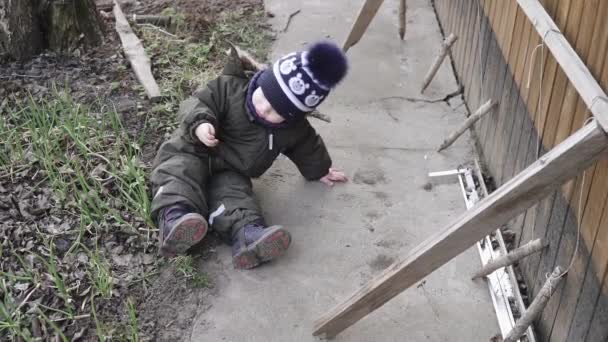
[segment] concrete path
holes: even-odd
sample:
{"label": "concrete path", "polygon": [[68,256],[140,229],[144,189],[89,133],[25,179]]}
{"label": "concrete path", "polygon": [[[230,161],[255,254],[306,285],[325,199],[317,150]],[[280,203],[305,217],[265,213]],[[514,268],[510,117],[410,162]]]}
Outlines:
{"label": "concrete path", "polygon": [[[464,118],[464,107],[457,98],[451,104],[414,102],[392,97],[418,97],[421,81],[440,45],[440,32],[429,0],[409,0],[406,41],[399,41],[397,26],[397,1],[386,1],[362,41],[348,52],[351,70],[347,78],[319,109],[333,118],[331,125],[311,119],[327,143],[336,166],[345,169],[351,178],[349,184],[328,188],[319,183],[306,183],[287,159],[280,159],[264,177],[256,181],[255,187],[270,223],[287,226],[293,234],[294,242],[286,258],[252,271],[236,271],[231,267],[229,247],[218,248],[218,258],[200,266],[214,278],[215,292],[201,309],[191,335],[191,341],[312,341],[313,322],[322,314],[347,298],[362,285],[466,209],[457,183],[447,183],[425,190],[428,172],[452,169],[472,159],[472,145],[465,136],[444,153],[438,154],[433,151]],[[499,331],[486,284],[482,281],[472,282],[469,275],[481,265],[475,248],[467,251],[338,336],[335,341],[487,341]],[[298,9],[302,12],[294,17],[288,31],[280,35],[273,49],[273,57],[303,48],[303,44],[328,37],[342,43],[363,0],[266,0],[266,7],[276,15],[272,22],[278,31],[283,28],[289,14]],[[449,63],[445,63],[425,94],[426,98],[441,98],[457,88]]]}

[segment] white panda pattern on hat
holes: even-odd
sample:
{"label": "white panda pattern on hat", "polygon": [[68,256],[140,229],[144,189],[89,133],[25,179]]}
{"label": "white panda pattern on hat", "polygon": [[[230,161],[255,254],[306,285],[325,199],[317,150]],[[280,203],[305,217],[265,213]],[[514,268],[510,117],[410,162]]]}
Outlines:
{"label": "white panda pattern on hat", "polygon": [[294,52],[282,57],[273,64],[272,68],[263,72],[257,83],[262,89],[267,99],[278,113],[288,120],[293,120],[313,111],[328,96],[330,89],[343,79],[347,70],[347,63],[345,55],[335,44],[327,42],[315,43],[308,51]]}

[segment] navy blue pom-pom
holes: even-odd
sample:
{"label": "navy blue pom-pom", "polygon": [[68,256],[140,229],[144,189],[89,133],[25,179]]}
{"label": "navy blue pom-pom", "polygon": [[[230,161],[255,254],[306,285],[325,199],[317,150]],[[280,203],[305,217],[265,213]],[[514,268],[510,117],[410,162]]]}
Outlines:
{"label": "navy blue pom-pom", "polygon": [[316,80],[324,86],[330,88],[332,88],[341,81],[346,74],[348,67],[346,57],[342,50],[334,44],[329,42],[320,42],[315,44],[309,49],[307,58],[308,60],[308,67]]}

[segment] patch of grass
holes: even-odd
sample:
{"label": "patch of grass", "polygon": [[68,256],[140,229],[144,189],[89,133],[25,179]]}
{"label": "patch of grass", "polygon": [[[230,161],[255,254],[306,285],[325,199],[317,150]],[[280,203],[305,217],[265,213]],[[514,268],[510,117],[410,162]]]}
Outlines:
{"label": "patch of grass", "polygon": [[[156,30],[140,30],[139,35],[143,38],[147,53],[152,59],[156,72],[155,76],[163,92],[169,96],[170,100],[164,105],[167,112],[174,113],[177,109],[179,102],[189,96],[198,86],[203,85],[210,79],[218,74],[224,65],[226,56],[225,52],[229,47],[228,42],[232,42],[249,51],[260,59],[264,60],[271,41],[271,36],[265,25],[265,15],[262,9],[251,13],[238,10],[224,13],[215,21],[209,24],[206,31],[200,34],[197,39],[174,39]],[[178,13],[172,8],[168,8],[167,13],[177,19],[176,36],[181,37],[190,37],[191,32],[187,22],[184,22],[185,15]]]}
{"label": "patch of grass", "polygon": [[175,258],[171,261],[174,265],[177,272],[191,283],[194,287],[201,288],[206,288],[210,287],[210,283],[207,274],[198,270],[194,265],[194,259],[189,255],[185,255],[183,256],[179,256]]}
{"label": "patch of grass", "polygon": [[137,342],[139,341],[138,330],[138,323],[136,310],[132,299],[130,297],[127,301],[127,308],[129,319],[129,323],[130,333],[129,340],[133,342]]}
{"label": "patch of grass", "polygon": [[126,207],[129,211],[138,214],[139,218],[149,223],[150,209],[146,179],[147,170],[140,160],[139,137],[130,137],[125,130],[117,113],[107,108],[101,113],[95,113],[90,107],[74,102],[72,98],[63,92],[56,91],[54,99],[37,101],[32,98],[21,108],[9,112],[9,118],[0,125],[0,145],[9,146],[20,146],[20,148],[7,148],[1,157],[6,163],[0,170],[23,167],[24,151],[27,151],[27,159],[39,165],[57,194],[74,213],[80,210],[83,225],[88,226],[95,222],[104,221],[110,217],[121,223],[126,223],[117,212]]}
{"label": "patch of grass", "polygon": [[0,302],[0,336],[4,335],[14,339],[21,338],[27,341],[32,341],[32,335],[26,327],[26,318],[19,308],[8,288],[5,279],[0,279],[0,292],[2,295],[2,299]]}
{"label": "patch of grass", "polygon": [[104,299],[108,299],[112,297],[113,289],[113,281],[111,273],[111,267],[108,261],[100,254],[98,250],[92,251],[83,246],[89,257],[89,265],[86,271],[90,282],[94,290],[94,294],[100,296]]}
{"label": "patch of grass", "polygon": [[[17,250],[9,246],[21,242],[8,240],[8,248],[2,247],[2,259],[11,258],[13,262],[6,262],[13,270],[1,268],[4,287],[0,289],[0,296],[3,300],[0,309],[0,336],[20,337],[29,340],[32,315],[24,313],[28,306],[15,307],[16,285],[45,283],[59,299],[48,297],[37,304],[37,316],[49,329],[56,330],[57,336],[67,325],[60,323],[83,319],[91,314],[92,306],[77,303],[74,295],[89,287],[92,295],[104,300],[111,299],[115,284],[112,278],[112,266],[97,248],[99,241],[104,241],[104,235],[122,232],[150,242],[150,201],[147,184],[148,168],[140,161],[142,136],[130,136],[117,112],[98,105],[88,106],[76,102],[64,92],[56,90],[52,99],[29,99],[0,119],[0,176],[12,183],[18,169],[30,173],[38,185],[50,186],[56,202],[53,206],[61,209],[63,214],[76,220],[75,230],[69,233],[72,237],[70,249],[57,255],[54,238],[39,230],[33,236],[37,250]],[[74,276],[74,272],[81,272],[62,261],[71,255],[73,259],[78,255],[89,257],[81,276]],[[39,187],[34,184],[32,192]]]}

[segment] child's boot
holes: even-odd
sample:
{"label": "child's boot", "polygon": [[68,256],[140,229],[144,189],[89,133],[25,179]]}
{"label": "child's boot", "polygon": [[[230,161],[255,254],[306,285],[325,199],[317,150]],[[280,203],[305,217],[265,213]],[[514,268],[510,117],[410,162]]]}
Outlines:
{"label": "child's boot", "polygon": [[201,241],[208,231],[208,224],[204,217],[197,213],[193,212],[194,210],[182,205],[174,205],[162,209],[159,215],[159,224],[160,254],[167,257],[172,257],[178,254],[183,254],[191,247]]}
{"label": "child's boot", "polygon": [[233,237],[232,253],[234,267],[238,269],[250,269],[283,255],[291,243],[291,235],[284,229],[280,226],[276,226],[266,227],[257,223],[253,223],[245,226],[238,231]]}

